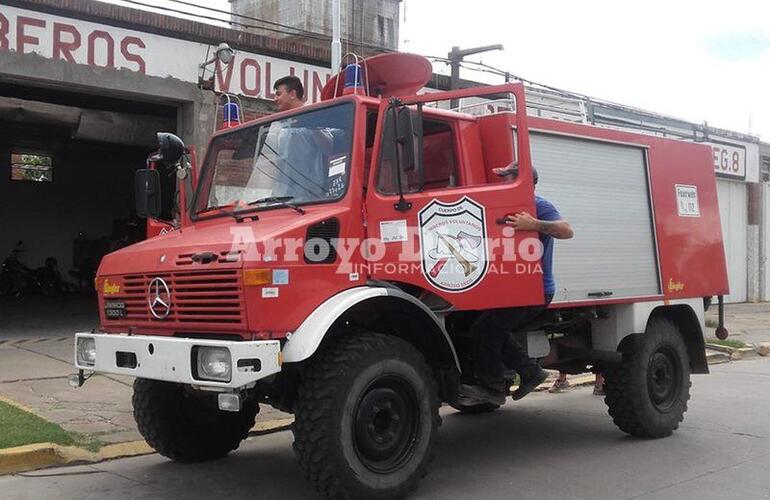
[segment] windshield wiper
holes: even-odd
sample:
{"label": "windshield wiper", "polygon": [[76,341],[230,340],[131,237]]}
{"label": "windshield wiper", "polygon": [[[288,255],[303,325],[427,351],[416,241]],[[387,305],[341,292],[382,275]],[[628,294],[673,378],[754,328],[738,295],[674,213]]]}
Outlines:
{"label": "windshield wiper", "polygon": [[269,197],[265,197],[248,203],[247,205],[250,206],[263,203],[277,203],[285,207],[290,208],[296,211],[301,214],[305,214],[305,210],[295,204],[289,202],[295,197],[293,196],[271,196]]}
{"label": "windshield wiper", "polygon": [[[216,217],[219,215],[229,215],[236,219],[236,221],[241,222],[244,218],[242,215],[260,210],[257,207],[247,208],[239,210],[225,210],[228,208],[233,206],[233,204],[228,204],[226,205],[222,205],[210,207],[198,212],[197,215],[205,214],[214,210],[218,210],[218,213],[208,216],[203,215],[206,218]],[[248,217],[258,221],[260,219],[256,214]]]}

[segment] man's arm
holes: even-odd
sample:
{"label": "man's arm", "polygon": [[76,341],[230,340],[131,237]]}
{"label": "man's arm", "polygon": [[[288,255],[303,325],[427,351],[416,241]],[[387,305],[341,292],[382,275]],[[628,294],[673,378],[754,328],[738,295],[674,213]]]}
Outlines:
{"label": "man's arm", "polygon": [[516,214],[507,216],[506,223],[518,230],[529,231],[535,231],[546,234],[558,239],[569,239],[573,237],[574,233],[569,222],[563,219],[552,221],[547,221],[536,219],[526,212],[520,212]]}

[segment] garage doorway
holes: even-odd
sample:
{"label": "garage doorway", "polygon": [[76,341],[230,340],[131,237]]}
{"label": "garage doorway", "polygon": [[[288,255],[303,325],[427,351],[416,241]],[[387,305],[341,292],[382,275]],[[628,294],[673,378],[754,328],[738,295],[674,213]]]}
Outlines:
{"label": "garage doorway", "polygon": [[0,337],[70,335],[76,330],[98,327],[98,316],[92,278],[103,255],[145,238],[145,221],[136,217],[134,211],[134,171],[145,166],[146,157],[155,149],[155,131],[176,131],[176,107],[160,105],[1,84],[0,89],[0,205],[0,260],[3,264],[0,289]]}

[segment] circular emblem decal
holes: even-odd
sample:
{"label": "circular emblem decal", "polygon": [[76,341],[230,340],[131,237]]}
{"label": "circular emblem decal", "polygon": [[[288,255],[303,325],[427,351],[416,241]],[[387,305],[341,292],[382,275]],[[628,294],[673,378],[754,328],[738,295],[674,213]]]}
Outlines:
{"label": "circular emblem decal", "polygon": [[150,283],[148,289],[148,304],[150,311],[155,318],[160,319],[167,317],[171,309],[171,295],[170,290],[166,282],[161,277],[155,277]]}
{"label": "circular emblem decal", "polygon": [[419,212],[418,216],[422,266],[422,271],[427,281],[437,288],[447,292],[458,293],[471,289],[483,279],[488,269],[487,242],[485,208],[466,196],[453,203],[445,203],[434,199]]}

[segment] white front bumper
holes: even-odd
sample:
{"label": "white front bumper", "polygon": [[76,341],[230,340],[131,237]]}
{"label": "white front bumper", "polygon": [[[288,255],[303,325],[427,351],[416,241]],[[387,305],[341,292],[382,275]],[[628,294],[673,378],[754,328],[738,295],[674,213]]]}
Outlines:
{"label": "white front bumper", "polygon": [[[80,369],[101,373],[108,373],[201,386],[227,388],[233,389],[242,387],[279,372],[281,368],[280,351],[280,344],[278,340],[260,341],[226,341],[118,334],[77,333],[75,345],[75,366]],[[230,351],[232,363],[231,379],[228,383],[195,378],[193,365],[196,361],[191,354],[195,346],[208,346],[225,347]],[[77,339],[85,337],[94,338],[96,350],[96,359],[93,366],[79,364],[77,356]],[[118,367],[118,359],[127,355],[121,353],[133,353],[136,357],[136,368]],[[257,370],[253,360],[240,367],[239,361],[259,359]]]}

